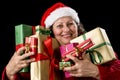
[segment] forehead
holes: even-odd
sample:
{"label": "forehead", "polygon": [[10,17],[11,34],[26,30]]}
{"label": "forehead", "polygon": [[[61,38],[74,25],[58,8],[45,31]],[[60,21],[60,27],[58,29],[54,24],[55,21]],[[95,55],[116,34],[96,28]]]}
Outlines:
{"label": "forehead", "polygon": [[65,16],[63,17],[62,17],[58,19],[53,23],[55,24],[56,23],[60,23],[64,22],[73,21],[73,18],[70,16]]}

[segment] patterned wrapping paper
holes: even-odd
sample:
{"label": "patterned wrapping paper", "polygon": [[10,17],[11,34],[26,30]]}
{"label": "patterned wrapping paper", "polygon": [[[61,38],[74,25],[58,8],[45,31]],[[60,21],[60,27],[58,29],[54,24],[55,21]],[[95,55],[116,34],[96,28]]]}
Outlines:
{"label": "patterned wrapping paper", "polygon": [[89,57],[90,55],[91,61],[95,64],[103,64],[112,60],[115,60],[116,58],[115,53],[114,55],[114,51],[111,44],[106,32],[105,29],[104,29],[100,27],[96,27],[96,28],[90,31],[89,31],[82,35],[70,41],[72,43],[76,42],[80,43],[89,38],[90,38],[95,45],[91,47],[88,51],[89,56],[88,54]]}
{"label": "patterned wrapping paper", "polygon": [[[16,25],[15,28],[15,41],[16,47],[16,51],[21,47],[25,45],[24,42],[25,44],[25,37],[32,35],[32,26],[24,24],[19,24],[21,25]],[[21,68],[20,72],[29,72],[29,67],[27,67],[22,69]]]}
{"label": "patterned wrapping paper", "polygon": [[56,75],[55,77],[54,68],[55,67],[51,64],[53,56],[53,50],[57,49],[57,48],[59,45],[56,40],[50,37],[49,36],[49,32],[47,33],[48,32],[43,30],[41,26],[36,26],[36,34],[29,37],[33,37],[37,38],[38,42],[37,40],[38,44],[37,42],[37,54],[36,52],[35,57],[36,61],[31,63],[30,66],[31,67],[30,70],[31,80],[59,80],[60,78],[59,79]]}

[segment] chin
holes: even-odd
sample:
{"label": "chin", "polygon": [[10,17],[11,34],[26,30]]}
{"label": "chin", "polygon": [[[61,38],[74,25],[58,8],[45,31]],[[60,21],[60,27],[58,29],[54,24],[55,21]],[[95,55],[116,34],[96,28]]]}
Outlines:
{"label": "chin", "polygon": [[70,40],[63,43],[65,45],[70,43]]}

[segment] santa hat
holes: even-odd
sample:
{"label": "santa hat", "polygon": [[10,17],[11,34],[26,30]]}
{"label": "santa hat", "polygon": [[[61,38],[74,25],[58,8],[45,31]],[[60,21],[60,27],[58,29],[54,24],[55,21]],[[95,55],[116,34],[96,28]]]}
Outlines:
{"label": "santa hat", "polygon": [[50,28],[50,26],[52,26],[54,22],[55,21],[61,17],[67,16],[71,16],[78,24],[80,21],[78,15],[78,14],[75,10],[70,7],[67,6],[60,2],[59,2],[55,4],[49,8],[47,10],[42,17],[41,22],[41,26],[45,26],[46,28]]}

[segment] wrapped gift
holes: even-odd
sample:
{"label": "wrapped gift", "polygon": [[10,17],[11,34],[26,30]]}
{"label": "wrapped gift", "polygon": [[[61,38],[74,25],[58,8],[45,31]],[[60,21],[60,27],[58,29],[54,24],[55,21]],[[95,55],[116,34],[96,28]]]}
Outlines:
{"label": "wrapped gift", "polygon": [[98,27],[94,29],[90,31],[89,31],[82,35],[70,41],[72,43],[76,42],[80,43],[89,38],[91,39],[94,44],[95,45],[91,47],[87,52],[89,55],[87,56],[90,56],[91,61],[95,64],[102,64],[108,62],[112,60],[115,60],[116,58],[115,53],[114,55],[114,51],[112,47],[109,39],[105,30],[106,29],[100,28],[102,27]]}
{"label": "wrapped gift", "polygon": [[[19,24],[21,25],[16,25],[15,28],[15,41],[16,47],[16,51],[21,47],[25,45],[24,42],[25,44],[25,37],[32,35],[32,26],[24,24]],[[29,67],[28,67],[21,69],[20,73],[21,72],[29,72]]]}
{"label": "wrapped gift", "polygon": [[[54,39],[49,36],[50,32],[50,31],[45,29],[40,26],[36,26],[35,29],[36,27],[36,34],[29,37],[29,38],[38,38],[33,40],[34,41],[30,41],[30,45],[31,43],[30,47],[35,46],[37,46],[37,50],[32,49],[30,50],[34,52],[35,50],[35,55],[31,57],[34,57],[36,59],[34,63],[33,61],[30,65],[31,68],[30,69],[31,80],[59,80],[59,78],[55,76],[54,70],[55,66],[53,63],[55,59],[53,59],[53,56],[54,50],[58,48],[59,46],[58,42]],[[33,45],[36,44],[38,45]],[[29,39],[31,40],[33,39]]]}
{"label": "wrapped gift", "polygon": [[[77,42],[73,43],[72,43],[65,45],[60,46],[60,50],[62,58],[62,62],[59,63],[59,69],[61,70],[65,67],[71,66],[75,64],[70,60],[70,59],[65,56],[68,55],[68,54],[76,57],[80,59],[82,59],[82,53],[84,52],[92,46],[94,45],[92,41],[90,40],[92,39],[88,39],[86,40],[81,43],[75,43]],[[69,72],[65,72],[65,78],[70,78],[71,76],[70,77]]]}
{"label": "wrapped gift", "polygon": [[59,63],[59,68],[61,71],[64,67],[69,66],[73,65],[71,64],[72,62],[67,58],[66,57],[67,54],[65,53],[68,53],[68,51],[69,53],[74,56],[78,55],[75,51],[73,52],[69,52],[69,51],[76,47],[78,44],[79,43],[73,43],[69,44],[60,46],[60,50],[62,58],[62,62]]}

